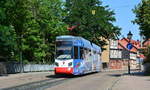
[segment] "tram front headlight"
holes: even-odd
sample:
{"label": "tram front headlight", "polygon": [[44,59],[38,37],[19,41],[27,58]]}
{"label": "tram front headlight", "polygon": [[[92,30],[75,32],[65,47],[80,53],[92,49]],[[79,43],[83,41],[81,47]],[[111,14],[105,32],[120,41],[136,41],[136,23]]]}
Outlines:
{"label": "tram front headlight", "polygon": [[67,66],[72,66],[72,62],[71,62],[67,64],[69,65]]}
{"label": "tram front headlight", "polygon": [[56,61],[55,64],[56,66],[60,66],[59,65]]}

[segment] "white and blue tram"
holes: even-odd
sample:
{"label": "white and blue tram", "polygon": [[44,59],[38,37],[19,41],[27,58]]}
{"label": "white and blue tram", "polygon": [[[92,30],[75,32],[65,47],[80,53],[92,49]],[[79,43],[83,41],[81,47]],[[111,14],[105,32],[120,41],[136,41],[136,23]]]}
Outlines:
{"label": "white and blue tram", "polygon": [[101,48],[93,43],[81,37],[71,36],[66,35],[64,36],[60,36],[56,37],[56,48],[55,65],[56,65],[55,70],[55,74],[68,74],[79,75],[88,73],[93,72],[99,72],[101,68],[100,69],[101,65]]}

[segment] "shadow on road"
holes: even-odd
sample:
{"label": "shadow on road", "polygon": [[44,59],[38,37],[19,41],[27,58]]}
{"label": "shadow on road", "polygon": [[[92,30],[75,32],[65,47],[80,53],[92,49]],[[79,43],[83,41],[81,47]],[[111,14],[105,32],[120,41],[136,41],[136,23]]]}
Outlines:
{"label": "shadow on road", "polygon": [[150,74],[149,73],[141,72],[133,72],[130,74],[126,73],[122,74],[125,75],[138,76],[143,76],[141,77],[146,76],[150,76]]}
{"label": "shadow on road", "polygon": [[108,76],[115,77],[119,77],[123,74],[108,74]]}
{"label": "shadow on road", "polygon": [[49,75],[45,77],[50,78],[73,78],[75,76],[71,75],[60,74],[56,75],[55,74],[53,75]]}
{"label": "shadow on road", "polygon": [[58,74],[54,75],[56,74],[53,75],[49,75],[45,77],[50,78],[75,78],[84,77],[84,76],[96,74],[96,72],[92,72],[94,73],[90,73],[82,75],[70,75],[62,74]]}
{"label": "shadow on road", "polygon": [[144,76],[150,76],[150,73],[138,72],[133,72],[130,74],[126,73],[120,74],[108,74],[108,76],[115,77],[122,77],[120,76],[124,75],[137,76],[139,76],[144,77],[142,76],[146,77]]}

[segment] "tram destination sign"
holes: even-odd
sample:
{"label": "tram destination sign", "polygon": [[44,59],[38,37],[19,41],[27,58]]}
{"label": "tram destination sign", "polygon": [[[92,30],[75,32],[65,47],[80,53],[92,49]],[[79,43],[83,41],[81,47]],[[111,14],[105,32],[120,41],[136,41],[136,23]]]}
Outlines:
{"label": "tram destination sign", "polygon": [[71,50],[71,47],[57,47],[57,50]]}

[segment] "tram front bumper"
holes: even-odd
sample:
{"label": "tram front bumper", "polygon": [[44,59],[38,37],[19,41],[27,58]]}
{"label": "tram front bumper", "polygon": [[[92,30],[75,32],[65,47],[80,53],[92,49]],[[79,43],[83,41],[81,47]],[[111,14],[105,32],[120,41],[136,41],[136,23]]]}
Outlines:
{"label": "tram front bumper", "polygon": [[73,68],[71,67],[56,67],[55,70],[55,74],[73,74]]}

